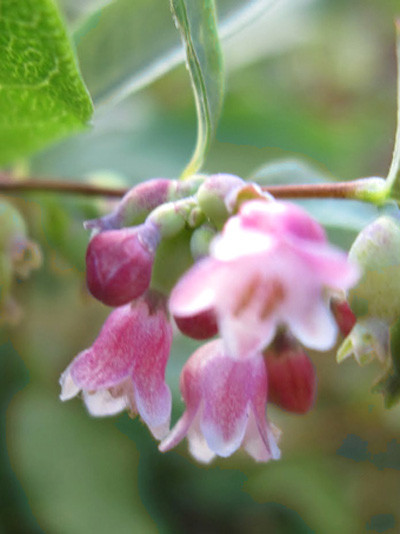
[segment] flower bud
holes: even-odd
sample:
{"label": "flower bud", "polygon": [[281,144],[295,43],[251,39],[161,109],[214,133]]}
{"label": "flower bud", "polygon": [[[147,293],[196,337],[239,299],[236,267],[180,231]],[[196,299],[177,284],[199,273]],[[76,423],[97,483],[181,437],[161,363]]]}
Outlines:
{"label": "flower bud", "polygon": [[227,174],[217,174],[209,177],[200,187],[197,193],[197,200],[202,210],[217,228],[221,228],[226,221],[230,213],[226,203],[228,197],[233,191],[242,187],[246,183],[242,179],[236,176]]}
{"label": "flower bud", "polygon": [[316,391],[316,379],[314,367],[306,352],[296,340],[287,334],[280,333],[271,346],[264,354],[267,368],[268,378],[268,400],[280,407],[288,411],[300,414],[308,412],[313,405]]}
{"label": "flower bud", "polygon": [[218,333],[218,326],[215,312],[211,309],[189,316],[182,316],[184,317],[174,316],[176,324],[180,331],[185,335],[194,339],[203,340],[208,339],[214,336]]}
{"label": "flower bud", "polygon": [[363,273],[359,283],[349,292],[349,303],[357,316],[375,317],[385,321],[390,324],[400,316],[400,223],[389,216],[382,216],[364,229],[359,235],[353,244],[349,253],[349,260],[358,264]]}
{"label": "flower bud", "polygon": [[348,303],[345,299],[333,298],[331,300],[331,310],[342,335],[346,337],[349,334],[356,323],[357,319],[355,315],[351,309]]}
{"label": "flower bud", "polygon": [[133,226],[143,223],[148,215],[159,206],[168,202],[185,198],[195,194],[200,184],[204,181],[205,177],[201,175],[195,175],[189,179],[184,181],[159,178],[153,179],[139,184],[130,189],[124,196],[112,212],[98,219],[90,220],[85,222],[85,228],[94,230],[96,232],[115,229],[119,229],[124,227]]}
{"label": "flower bud", "polygon": [[94,236],[90,242],[86,253],[87,279],[87,285],[93,296],[108,306],[121,306],[142,295],[148,289],[150,282],[155,252],[159,242],[160,237],[158,229],[153,225],[147,223],[137,227],[105,231]]}

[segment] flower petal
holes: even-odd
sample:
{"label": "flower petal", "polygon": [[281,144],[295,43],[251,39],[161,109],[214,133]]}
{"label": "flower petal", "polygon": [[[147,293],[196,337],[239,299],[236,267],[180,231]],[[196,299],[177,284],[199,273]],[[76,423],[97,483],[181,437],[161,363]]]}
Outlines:
{"label": "flower petal", "polygon": [[172,291],[169,302],[169,308],[173,317],[182,317],[194,315],[200,312],[212,309],[215,301],[215,287],[222,274],[219,263],[212,259],[206,258],[196,263],[179,281]]}
{"label": "flower petal", "polygon": [[81,388],[78,387],[73,380],[70,371],[70,367],[68,367],[60,377],[61,392],[60,396],[60,400],[63,401],[69,400],[75,397],[79,392]]}
{"label": "flower petal", "polygon": [[259,462],[266,462],[272,459],[280,459],[280,452],[274,434],[265,422],[265,428],[261,434],[259,430],[254,412],[251,409],[247,425],[246,432],[243,442],[243,446],[247,453]]}
{"label": "flower petal", "polygon": [[92,393],[85,391],[83,393],[83,398],[86,406],[90,414],[96,417],[111,416],[116,414],[126,409],[128,406],[127,398],[123,396],[119,397],[114,397],[107,388],[102,390],[99,390]]}
{"label": "flower petal", "polygon": [[138,412],[157,439],[165,436],[169,429],[169,424],[171,409],[171,393],[165,382],[165,371],[172,341],[172,329],[169,323],[162,320],[161,311],[148,317],[146,327],[151,336],[151,340],[145,335],[143,340],[147,343],[137,355],[133,362],[132,379],[134,386],[134,396]]}
{"label": "flower petal", "polygon": [[325,351],[331,349],[335,344],[338,332],[338,328],[333,316],[326,304],[321,300],[303,312],[289,317],[287,321],[291,332],[302,344],[309,348],[321,351]]}

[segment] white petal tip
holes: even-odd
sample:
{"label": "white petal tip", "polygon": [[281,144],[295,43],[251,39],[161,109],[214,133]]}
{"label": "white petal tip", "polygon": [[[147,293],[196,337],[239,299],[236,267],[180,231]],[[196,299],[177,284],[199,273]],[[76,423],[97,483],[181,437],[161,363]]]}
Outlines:
{"label": "white petal tip", "polygon": [[70,373],[68,369],[61,375],[60,379],[61,391],[59,399],[62,401],[66,401],[71,399],[79,393],[80,389],[74,382]]}

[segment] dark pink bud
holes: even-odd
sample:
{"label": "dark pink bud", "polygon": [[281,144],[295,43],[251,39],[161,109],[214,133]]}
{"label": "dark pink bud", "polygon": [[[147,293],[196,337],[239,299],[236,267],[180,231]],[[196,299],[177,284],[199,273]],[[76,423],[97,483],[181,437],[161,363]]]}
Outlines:
{"label": "dark pink bud", "polygon": [[90,242],[87,250],[86,259],[87,270],[86,274],[88,287],[93,296],[108,306],[121,306],[140,296],[149,288],[155,252],[159,241],[159,231],[155,225],[144,224],[136,227],[105,231],[94,236]]}
{"label": "dark pink bud", "polygon": [[332,299],[331,302],[331,309],[334,315],[337,324],[341,332],[344,337],[348,336],[356,323],[357,319],[350,306],[346,300]]}
{"label": "dark pink bud", "polygon": [[272,402],[278,406],[288,411],[301,414],[305,413],[310,410],[313,405],[316,389],[316,379],[314,367],[306,352],[302,348],[294,339],[285,334],[280,334],[265,355],[268,377],[268,401]]}
{"label": "dark pink bud", "polygon": [[185,335],[195,339],[201,340],[208,339],[214,336],[218,333],[218,327],[215,312],[210,309],[198,313],[191,316],[174,316],[175,321],[180,331]]}

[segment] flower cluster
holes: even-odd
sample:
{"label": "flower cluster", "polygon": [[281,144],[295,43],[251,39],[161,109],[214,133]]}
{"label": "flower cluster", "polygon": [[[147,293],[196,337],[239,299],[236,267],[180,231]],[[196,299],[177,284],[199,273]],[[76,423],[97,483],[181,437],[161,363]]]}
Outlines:
{"label": "flower cluster", "polygon": [[[92,294],[106,305],[115,307],[93,345],[76,357],[61,377],[62,400],[70,399],[82,391],[84,401],[91,415],[112,415],[125,409],[140,416],[160,443],[159,449],[166,452],[187,436],[192,456],[207,463],[216,455],[226,457],[242,446],[257,462],[280,458],[278,440],[280,432],[265,416],[268,402],[294,413],[305,413],[312,407],[316,388],[316,375],[305,348],[327,351],[335,344],[339,322],[335,318],[334,297],[347,291],[357,281],[358,272],[343,252],[329,244],[322,227],[297,205],[277,201],[233,175],[215,175],[210,177],[198,176],[183,182],[156,180],[131,190],[112,214],[86,225],[94,231],[87,252],[87,285]],[[171,395],[164,378],[172,341],[171,315],[182,334],[205,341],[186,362],[181,372],[180,387],[186,410],[170,432]],[[182,241],[190,250],[195,263],[185,272],[187,262],[181,261]]]}

